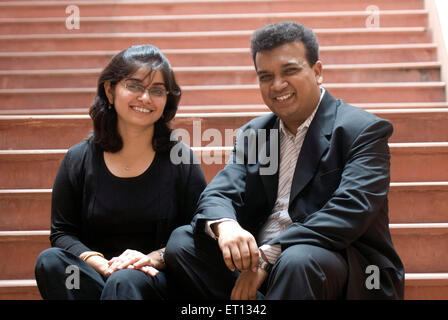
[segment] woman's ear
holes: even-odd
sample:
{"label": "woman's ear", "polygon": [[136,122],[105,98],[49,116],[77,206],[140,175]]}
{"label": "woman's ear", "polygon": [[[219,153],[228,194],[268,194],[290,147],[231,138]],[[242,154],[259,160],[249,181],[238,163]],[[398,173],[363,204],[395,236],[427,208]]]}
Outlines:
{"label": "woman's ear", "polygon": [[113,105],[114,101],[114,94],[112,86],[109,80],[104,83],[104,89],[110,105]]}

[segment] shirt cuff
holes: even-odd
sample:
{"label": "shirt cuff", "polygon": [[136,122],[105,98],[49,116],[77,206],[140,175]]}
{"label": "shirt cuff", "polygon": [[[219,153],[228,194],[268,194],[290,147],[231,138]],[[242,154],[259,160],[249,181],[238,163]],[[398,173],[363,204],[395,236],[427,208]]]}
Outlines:
{"label": "shirt cuff", "polygon": [[281,245],[277,244],[278,245],[263,245],[258,249],[261,250],[267,259],[269,263],[273,265],[277,260],[281,253]]}
{"label": "shirt cuff", "polygon": [[229,218],[221,218],[223,219],[213,220],[208,220],[205,224],[205,233],[209,235],[211,237],[216,240],[218,238],[211,228],[212,224],[219,223],[225,221],[235,221]]}

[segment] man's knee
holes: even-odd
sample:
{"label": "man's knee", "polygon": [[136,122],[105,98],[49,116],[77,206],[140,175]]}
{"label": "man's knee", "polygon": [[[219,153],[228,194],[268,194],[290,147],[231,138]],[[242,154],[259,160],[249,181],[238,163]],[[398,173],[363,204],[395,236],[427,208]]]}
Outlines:
{"label": "man's knee", "polygon": [[341,296],[343,292],[347,278],[348,268],[347,264],[341,254],[327,249],[311,245],[294,245],[284,250],[277,261],[273,270],[281,280],[277,285],[287,291],[291,291],[285,295],[295,299],[296,295],[301,300],[302,296],[306,298],[316,298],[318,299],[329,298],[333,299]]}
{"label": "man's knee", "polygon": [[347,266],[343,257],[338,253],[321,247],[310,245],[296,245],[290,247],[283,251],[279,258],[279,264],[282,268],[287,269],[292,272],[297,271],[313,271],[315,272],[320,270],[324,272],[327,270],[336,269],[341,271],[339,272],[344,272]]}

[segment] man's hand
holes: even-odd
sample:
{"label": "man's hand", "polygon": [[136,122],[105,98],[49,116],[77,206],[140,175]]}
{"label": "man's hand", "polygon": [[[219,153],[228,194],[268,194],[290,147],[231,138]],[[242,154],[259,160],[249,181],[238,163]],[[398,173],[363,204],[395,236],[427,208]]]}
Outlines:
{"label": "man's hand", "polygon": [[256,273],[258,266],[258,247],[255,239],[252,234],[245,230],[235,221],[223,221],[211,226],[218,238],[218,243],[223,255],[226,266],[232,271],[236,269],[243,271],[251,270]]}
{"label": "man's hand", "polygon": [[255,300],[257,292],[269,274],[264,270],[258,267],[256,272],[252,272],[251,270],[247,271],[243,271],[239,276],[235,284],[231,294],[231,300]]}

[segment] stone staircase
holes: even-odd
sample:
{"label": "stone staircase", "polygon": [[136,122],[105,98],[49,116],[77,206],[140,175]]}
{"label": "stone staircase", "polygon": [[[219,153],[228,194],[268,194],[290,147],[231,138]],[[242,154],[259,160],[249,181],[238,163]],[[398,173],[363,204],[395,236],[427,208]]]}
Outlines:
{"label": "stone staircase", "polygon": [[[392,155],[390,201],[390,226],[394,243],[404,263],[406,271],[405,299],[448,299],[448,119],[448,104],[446,100],[446,84],[441,81],[441,67],[437,57],[438,48],[428,29],[428,13],[422,0],[376,0],[375,4],[380,10],[380,28],[366,28],[367,8],[372,2],[366,0],[226,1],[222,0],[116,1],[12,1],[0,0],[0,299],[41,299],[34,280],[34,264],[39,253],[50,245],[48,241],[52,185],[61,160],[68,148],[86,137],[92,129],[87,112],[94,96],[96,81],[101,70],[115,53],[133,44],[148,43],[158,46],[169,57],[184,92],[174,126],[201,135],[206,129],[217,129],[224,138],[228,130],[234,130],[246,122],[269,111],[262,103],[249,51],[249,40],[253,30],[268,23],[284,20],[298,21],[314,29],[321,46],[321,59],[324,65],[324,85],[332,94],[391,121],[396,129],[390,141]],[[203,138],[190,142],[200,159],[208,181],[222,168],[231,149],[232,141],[212,144]],[[80,29],[69,30],[66,26],[68,5],[77,5],[81,15]],[[212,163],[217,156],[222,158],[221,164]]]}

